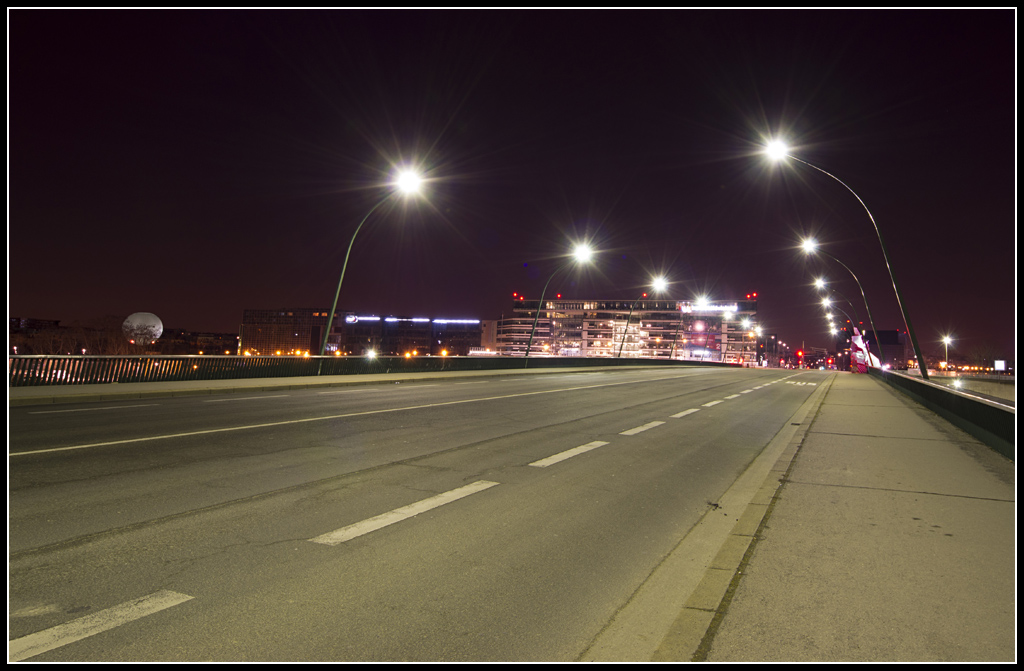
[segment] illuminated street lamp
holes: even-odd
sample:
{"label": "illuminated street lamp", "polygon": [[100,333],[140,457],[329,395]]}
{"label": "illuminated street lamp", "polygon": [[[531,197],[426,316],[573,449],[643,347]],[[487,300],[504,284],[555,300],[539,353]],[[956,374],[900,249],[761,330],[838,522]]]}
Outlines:
{"label": "illuminated street lamp", "polygon": [[829,292],[829,295],[823,299],[823,304],[828,305],[825,301],[831,301],[831,294],[837,295],[845,301],[851,308],[854,312],[854,316],[859,324],[860,323],[859,316],[853,303],[840,292],[828,286],[828,283],[822,278],[815,279],[815,287],[824,292]]}
{"label": "illuminated street lamp", "polygon": [[[915,335],[911,322],[892,269],[888,253],[878,225],[870,211],[860,197],[847,185],[835,176],[808,162],[791,155],[785,143],[778,141],[772,141],[766,148],[766,153],[772,160],[779,161],[785,158],[791,158],[826,175],[842,185],[857,199],[868,215],[875,229],[894,290],[905,324],[916,354],[923,379],[928,380],[927,368]],[[876,340],[879,333],[875,330]]]}
{"label": "illuminated street lamp", "polygon": [[[554,271],[545,284],[542,290],[529,340],[524,357],[528,359],[530,352],[541,309],[543,308],[543,301],[547,288],[554,276],[574,263],[587,263],[593,258],[593,251],[587,244],[578,244],[574,249],[573,253],[569,261]],[[528,363],[527,361],[524,368]]]}
{"label": "illuminated street lamp", "polygon": [[947,335],[943,336],[942,340],[945,347],[945,360],[947,368],[949,364],[948,353],[948,347],[952,340],[951,336]]}
{"label": "illuminated street lamp", "polygon": [[[863,287],[857,277],[850,268],[833,256],[819,249],[818,244],[813,238],[807,238],[802,241],[802,248],[806,254],[812,254],[819,253],[836,262],[848,271],[855,281],[862,294],[868,316],[869,322],[875,335],[876,340],[879,338],[878,331],[875,327],[871,313]],[[881,349],[879,345],[879,353]]]}
{"label": "illuminated street lamp", "polygon": [[[646,296],[646,292],[644,292],[632,303],[624,330],[622,341],[618,352],[616,358],[620,358],[621,354],[628,331],[628,327],[630,322],[632,313],[638,302]],[[659,293],[665,290],[668,285],[668,281],[663,277],[659,277],[652,280],[652,288],[654,292]]]}
{"label": "illuminated street lamp", "polygon": [[349,257],[357,235],[364,224],[375,210],[390,199],[396,192],[406,194],[413,194],[418,192],[423,180],[419,174],[413,171],[407,170],[401,172],[392,184],[396,188],[388,193],[370,209],[356,228],[350,241],[345,257],[331,309],[329,313],[320,348],[320,356],[324,356],[328,338],[330,333],[339,296]]}

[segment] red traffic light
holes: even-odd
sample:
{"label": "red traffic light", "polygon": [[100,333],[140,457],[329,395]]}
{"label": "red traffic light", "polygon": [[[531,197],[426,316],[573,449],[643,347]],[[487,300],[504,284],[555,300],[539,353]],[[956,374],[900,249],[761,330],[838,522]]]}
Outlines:
{"label": "red traffic light", "polygon": [[802,350],[798,350],[796,353],[796,354],[798,357],[802,357],[804,354]]}

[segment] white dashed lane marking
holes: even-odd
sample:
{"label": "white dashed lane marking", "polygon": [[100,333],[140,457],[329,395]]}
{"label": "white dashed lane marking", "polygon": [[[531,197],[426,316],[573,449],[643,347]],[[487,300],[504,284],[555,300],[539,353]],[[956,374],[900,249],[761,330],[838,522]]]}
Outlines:
{"label": "white dashed lane marking", "polygon": [[621,432],[620,431],[620,435],[635,435],[642,432],[650,429],[665,423],[664,421],[653,421],[641,426],[637,427]]}
{"label": "white dashed lane marking", "polygon": [[500,483],[488,481],[478,481],[470,484],[388,512],[316,537],[309,540],[316,543],[334,546],[384,527],[407,519],[422,513],[494,486]]}
{"label": "white dashed lane marking", "polygon": [[167,590],[162,590],[152,594],[77,619],[9,642],[9,662],[21,661],[130,622],[193,599],[191,596]]}
{"label": "white dashed lane marking", "polygon": [[559,462],[605,445],[610,444],[606,441],[592,441],[592,442],[573,448],[540,460],[530,463],[529,466],[540,467],[546,467]]}

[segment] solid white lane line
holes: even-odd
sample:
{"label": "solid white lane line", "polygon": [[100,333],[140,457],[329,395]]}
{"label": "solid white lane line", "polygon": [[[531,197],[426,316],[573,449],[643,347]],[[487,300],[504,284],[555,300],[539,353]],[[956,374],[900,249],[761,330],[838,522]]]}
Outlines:
{"label": "solid white lane line", "polygon": [[275,398],[286,397],[289,395],[267,395],[269,396],[247,397],[230,398],[205,400],[202,402],[208,403],[251,400],[259,400],[269,398]]}
{"label": "solid white lane line", "polygon": [[460,404],[481,402],[528,396],[607,387],[660,381],[689,376],[683,375],[675,375],[647,380],[618,382],[510,394],[472,399],[457,400],[394,408],[386,408],[382,409],[265,423],[160,435],[62,447],[19,452],[9,452],[9,458],[46,453],[168,439],[235,431],[339,419],[352,417],[414,410]]}
{"label": "solid white lane line", "polygon": [[672,418],[680,418],[685,416],[691,414],[698,412],[700,410],[697,408],[692,408],[681,412],[671,415]]}
{"label": "solid white lane line", "polygon": [[78,412],[133,408],[148,407],[153,407],[160,404],[144,404],[142,405],[118,406],[114,406],[95,408],[85,408],[61,410],[39,411],[30,411],[25,414],[50,414],[61,413]]}
{"label": "solid white lane line", "polygon": [[620,435],[635,435],[639,433],[655,427],[665,423],[664,421],[654,421],[649,423],[626,431],[620,432]]}
{"label": "solid white lane line", "polygon": [[528,464],[535,467],[546,467],[553,464],[594,449],[609,444],[605,441],[593,441],[591,442]]}
{"label": "solid white lane line", "polygon": [[388,512],[319,536],[311,539],[310,542],[333,546],[411,517],[499,484],[491,481],[478,481],[470,484]]}
{"label": "solid white lane line", "polygon": [[721,400],[716,400],[708,403],[702,404],[704,408],[705,407],[710,407],[718,404],[724,402]]}
{"label": "solid white lane line", "polygon": [[9,662],[17,662],[133,621],[190,600],[195,597],[166,590],[161,591],[77,619],[9,642]]}

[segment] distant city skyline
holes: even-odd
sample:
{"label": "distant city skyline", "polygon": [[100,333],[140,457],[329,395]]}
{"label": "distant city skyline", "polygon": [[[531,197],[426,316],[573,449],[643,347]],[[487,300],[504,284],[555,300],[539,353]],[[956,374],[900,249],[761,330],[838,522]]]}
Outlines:
{"label": "distant city skyline", "polygon": [[[633,298],[660,275],[676,300],[731,299],[756,291],[764,326],[787,340],[825,346],[830,338],[813,280],[824,275],[859,306],[859,291],[841,266],[803,254],[800,240],[809,235],[861,278],[878,329],[905,329],[879,239],[858,197],[874,214],[923,350],[938,351],[950,335],[956,352],[985,349],[1016,356],[1016,9],[974,10],[492,10],[9,10],[8,315],[72,323],[152,311],[169,327],[222,333],[236,331],[245,308],[305,305],[329,309],[351,241],[351,254],[338,300],[338,310],[495,319],[511,311],[513,291],[535,297],[579,241],[595,249],[593,263],[556,274],[548,290],[569,297]],[[386,198],[399,169],[419,167],[425,178],[420,196]],[[762,152],[772,139],[786,139],[793,155],[837,177],[858,195],[798,161],[772,164]]]}

